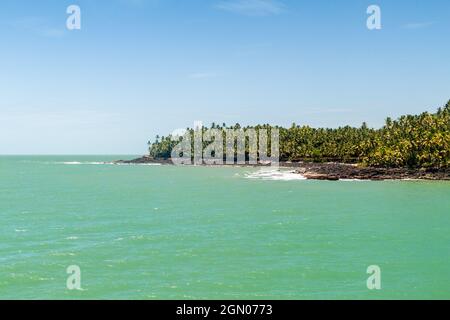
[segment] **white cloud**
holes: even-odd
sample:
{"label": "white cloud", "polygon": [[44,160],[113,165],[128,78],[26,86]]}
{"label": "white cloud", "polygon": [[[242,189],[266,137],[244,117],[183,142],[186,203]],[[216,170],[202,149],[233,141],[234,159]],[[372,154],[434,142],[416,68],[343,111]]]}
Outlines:
{"label": "white cloud", "polygon": [[409,23],[402,26],[403,29],[421,29],[429,27],[436,23],[433,22],[421,22],[417,23]]}
{"label": "white cloud", "polygon": [[279,1],[275,0],[229,0],[225,1],[222,1],[217,4],[216,7],[218,9],[239,14],[250,16],[263,16],[276,15],[282,13],[285,9],[284,4]]}

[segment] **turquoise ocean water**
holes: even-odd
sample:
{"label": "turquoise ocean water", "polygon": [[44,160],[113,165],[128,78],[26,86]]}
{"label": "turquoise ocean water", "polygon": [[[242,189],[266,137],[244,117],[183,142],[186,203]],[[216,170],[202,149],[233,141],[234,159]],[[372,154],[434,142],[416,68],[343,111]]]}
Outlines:
{"label": "turquoise ocean water", "polygon": [[[228,168],[108,165],[99,163],[132,156],[39,156],[27,157],[0,157],[0,299],[361,299],[375,299],[450,298],[450,183],[405,181],[373,182],[350,181],[328,182],[301,180],[289,173],[276,174],[255,168]],[[71,291],[66,288],[67,268],[72,264],[81,268],[82,291]],[[367,267],[371,265],[381,266],[382,290],[367,290]]]}

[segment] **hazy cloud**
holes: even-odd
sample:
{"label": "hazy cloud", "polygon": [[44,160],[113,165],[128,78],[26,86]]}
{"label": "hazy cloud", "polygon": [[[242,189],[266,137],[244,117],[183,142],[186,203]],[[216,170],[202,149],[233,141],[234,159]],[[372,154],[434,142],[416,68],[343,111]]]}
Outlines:
{"label": "hazy cloud", "polygon": [[198,73],[193,73],[189,75],[189,78],[194,79],[201,79],[214,78],[219,76],[215,73],[200,72]]}
{"label": "hazy cloud", "polygon": [[306,108],[306,110],[305,110],[307,114],[322,114],[324,113],[329,114],[346,113],[350,113],[355,111],[349,108]]}
{"label": "hazy cloud", "polygon": [[417,23],[409,23],[402,26],[403,29],[421,29],[429,27],[436,23],[433,22],[421,22]]}
{"label": "hazy cloud", "polygon": [[35,17],[28,17],[24,18],[9,23],[9,25],[18,30],[33,33],[40,36],[47,37],[54,37],[58,38],[63,36],[65,32],[65,25],[63,22],[60,27],[53,27],[48,24],[46,20],[41,18]]}
{"label": "hazy cloud", "polygon": [[216,6],[217,9],[239,14],[250,16],[263,16],[276,15],[281,13],[285,10],[285,6],[282,2],[275,0],[228,0],[219,2]]}
{"label": "hazy cloud", "polygon": [[118,0],[119,2],[120,3],[131,6],[138,7],[142,7],[146,5],[150,5],[155,6],[153,5],[158,5],[160,0]]}

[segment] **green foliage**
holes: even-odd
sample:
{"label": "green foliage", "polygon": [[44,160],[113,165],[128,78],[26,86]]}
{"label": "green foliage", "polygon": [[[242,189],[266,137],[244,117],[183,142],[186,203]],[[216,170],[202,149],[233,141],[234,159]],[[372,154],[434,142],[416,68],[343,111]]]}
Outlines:
{"label": "green foliage", "polygon": [[[368,166],[383,167],[439,168],[450,167],[450,100],[446,105],[433,114],[426,112],[416,116],[411,115],[403,116],[396,120],[387,118],[384,126],[378,130],[368,128],[365,123],[359,128],[347,126],[334,129],[324,128],[314,128],[294,124],[289,128],[276,127],[280,130],[280,161],[340,162],[347,163],[360,163]],[[172,148],[178,143],[169,136],[159,138],[153,143],[149,143],[150,155],[156,158],[170,158]],[[227,127],[218,125],[214,123],[212,127],[223,131],[225,137],[225,129],[238,129],[242,127],[238,124]],[[257,132],[261,129],[266,129],[270,132],[270,126],[266,124],[242,129],[254,128]],[[188,129],[192,136],[194,130]],[[204,147],[209,143],[204,142]]]}
{"label": "green foliage", "polygon": [[389,124],[388,123],[381,129],[377,131],[374,138],[371,142],[370,147],[364,149],[362,157],[362,161],[368,165],[375,166],[391,167],[434,168],[448,167],[450,164],[450,101],[444,108],[439,110],[434,115],[426,112],[416,116],[403,116]]}

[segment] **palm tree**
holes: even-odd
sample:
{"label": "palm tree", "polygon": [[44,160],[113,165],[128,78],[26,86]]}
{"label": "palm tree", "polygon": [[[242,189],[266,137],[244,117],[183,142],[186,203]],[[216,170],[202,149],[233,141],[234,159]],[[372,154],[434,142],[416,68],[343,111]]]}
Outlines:
{"label": "palm tree", "polygon": [[[335,161],[352,163],[357,162],[372,166],[393,167],[450,167],[450,100],[446,105],[433,114],[425,112],[419,115],[406,115],[394,120],[388,117],[384,126],[380,129],[370,129],[365,122],[358,128],[347,126],[334,129],[326,128],[312,128],[308,126],[297,126],[294,122],[290,128],[277,127],[280,131],[280,161]],[[170,156],[171,151],[176,144],[170,136],[161,138],[157,135],[155,144],[149,143],[150,154],[155,157],[165,158]],[[267,124],[251,127],[247,125],[246,129],[252,128],[259,132],[260,128],[270,131],[272,127]],[[223,122],[222,131],[225,136],[226,124]],[[234,128],[239,130],[242,126],[236,122]],[[187,132],[193,135],[193,129],[187,128]],[[219,125],[215,126],[220,129]]]}

